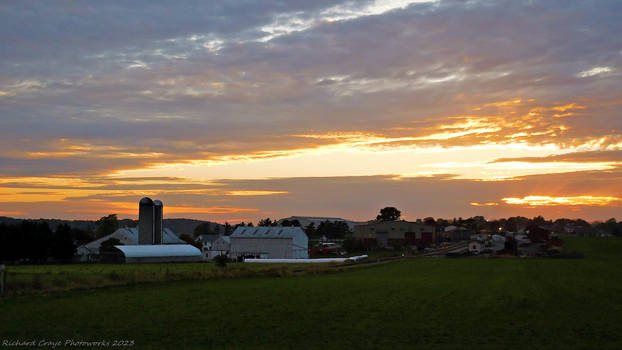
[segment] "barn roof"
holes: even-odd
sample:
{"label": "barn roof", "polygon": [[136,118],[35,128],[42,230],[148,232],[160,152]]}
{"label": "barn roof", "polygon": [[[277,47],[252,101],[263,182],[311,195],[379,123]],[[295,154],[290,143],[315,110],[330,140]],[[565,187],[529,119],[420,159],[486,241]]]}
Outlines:
{"label": "barn roof", "polygon": [[231,237],[234,238],[293,238],[300,235],[305,235],[304,231],[299,227],[265,226],[267,227],[241,227],[236,228]]}
{"label": "barn roof", "polygon": [[[119,229],[113,233],[93,241],[84,245],[87,249],[99,249],[100,244],[105,241],[111,238],[116,238],[125,245],[138,245],[138,228],[129,228],[125,227]],[[163,228],[163,244],[185,244],[186,242],[180,239],[168,228]]]}
{"label": "barn roof", "polygon": [[201,251],[192,245],[184,244],[177,244],[173,245],[119,245],[114,247],[122,251],[126,258],[160,257],[181,257],[202,256]]}

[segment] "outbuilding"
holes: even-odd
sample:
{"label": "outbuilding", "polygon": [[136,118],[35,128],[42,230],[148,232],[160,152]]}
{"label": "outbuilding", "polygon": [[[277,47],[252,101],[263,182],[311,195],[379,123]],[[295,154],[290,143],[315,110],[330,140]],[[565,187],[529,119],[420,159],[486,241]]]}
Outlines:
{"label": "outbuilding", "polygon": [[176,244],[174,245],[118,245],[114,247],[119,250],[120,250],[123,255],[125,263],[147,263],[170,262],[188,262],[201,261],[202,259],[201,251],[192,245],[184,244]]}
{"label": "outbuilding", "polygon": [[469,253],[474,254],[479,254],[483,251],[484,247],[483,243],[479,241],[475,240],[471,240],[468,245]]}
{"label": "outbuilding", "polygon": [[290,227],[273,226],[269,227],[238,227],[230,237],[231,249],[230,257],[251,257],[269,259],[293,259],[308,258],[308,237],[300,227]]}

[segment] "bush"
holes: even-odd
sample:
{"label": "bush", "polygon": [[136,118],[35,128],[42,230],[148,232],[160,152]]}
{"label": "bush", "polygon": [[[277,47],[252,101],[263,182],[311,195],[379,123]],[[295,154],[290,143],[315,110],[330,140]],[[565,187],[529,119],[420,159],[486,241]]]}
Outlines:
{"label": "bush", "polygon": [[113,281],[117,281],[121,280],[121,277],[116,271],[112,271],[112,272],[108,274],[108,278]]}
{"label": "bush", "polygon": [[222,267],[225,267],[227,263],[230,260],[224,255],[218,255],[213,259],[216,266]]}

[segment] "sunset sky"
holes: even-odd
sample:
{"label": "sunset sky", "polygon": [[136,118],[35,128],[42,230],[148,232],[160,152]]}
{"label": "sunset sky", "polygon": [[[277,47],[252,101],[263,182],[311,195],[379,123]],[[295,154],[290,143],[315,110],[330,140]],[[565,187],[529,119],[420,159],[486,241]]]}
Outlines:
{"label": "sunset sky", "polygon": [[397,206],[407,218],[485,216],[489,218],[542,215],[548,218],[622,219],[622,1],[420,1],[228,1],[169,2],[153,1],[3,1],[0,11],[0,215],[27,218],[95,219],[111,213],[137,218],[139,198],[146,196],[163,200],[165,216],[234,222],[301,215],[342,217],[354,220],[371,220],[383,206]]}

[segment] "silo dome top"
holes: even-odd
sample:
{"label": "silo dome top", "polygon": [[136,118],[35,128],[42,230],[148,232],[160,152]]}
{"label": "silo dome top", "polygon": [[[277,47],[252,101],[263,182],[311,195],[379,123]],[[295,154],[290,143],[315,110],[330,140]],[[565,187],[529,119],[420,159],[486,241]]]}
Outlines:
{"label": "silo dome top", "polygon": [[146,197],[145,197],[140,200],[139,204],[148,205],[153,205],[154,203],[150,198]]}
{"label": "silo dome top", "polygon": [[163,203],[159,200],[154,200],[153,203],[155,206],[163,206]]}

